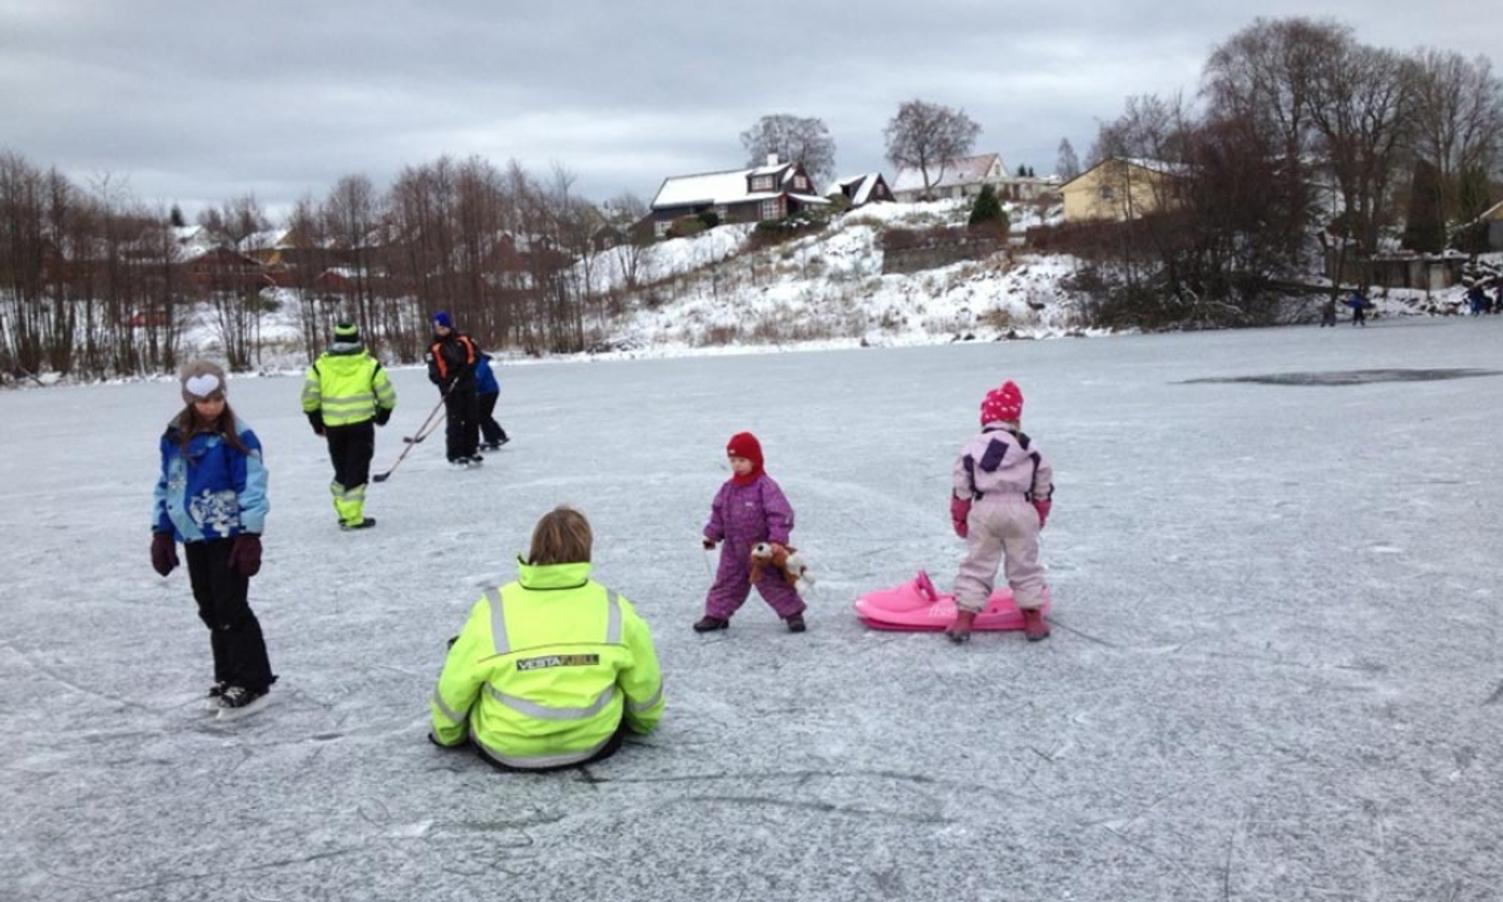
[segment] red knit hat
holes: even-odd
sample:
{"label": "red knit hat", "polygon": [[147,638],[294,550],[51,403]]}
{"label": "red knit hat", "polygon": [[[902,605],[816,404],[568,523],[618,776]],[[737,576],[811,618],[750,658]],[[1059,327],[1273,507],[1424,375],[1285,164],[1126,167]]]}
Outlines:
{"label": "red knit hat", "polygon": [[752,462],[753,466],[751,473],[745,476],[733,475],[733,480],[739,485],[748,484],[762,474],[764,463],[762,450],[758,440],[751,432],[741,432],[732,436],[726,445],[726,452],[728,456],[742,457]]}
{"label": "red knit hat", "polygon": [[1015,422],[1020,421],[1023,407],[1023,397],[1020,390],[1013,381],[1007,380],[999,387],[988,392],[980,405],[980,420],[982,425],[993,422]]}

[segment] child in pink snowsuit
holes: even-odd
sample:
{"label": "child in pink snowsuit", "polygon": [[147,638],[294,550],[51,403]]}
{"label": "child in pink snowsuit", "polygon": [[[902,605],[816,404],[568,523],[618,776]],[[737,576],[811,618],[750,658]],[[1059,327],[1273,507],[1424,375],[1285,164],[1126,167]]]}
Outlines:
{"label": "child in pink snowsuit", "polygon": [[[697,633],[728,628],[731,616],[745,602],[750,590],[750,556],[753,546],[762,541],[787,545],[794,522],[794,512],[775,481],[764,473],[761,445],[752,433],[738,433],[731,438],[726,448],[734,476],[723,484],[713,501],[710,519],[704,529],[704,548],[710,549],[723,540],[718,571],[705,601],[705,615],[693,625]],[[764,600],[779,614],[791,632],[803,632],[806,628],[802,614],[806,606],[795,589],[783,580],[776,570],[764,569],[755,585]]]}
{"label": "child in pink snowsuit", "polygon": [[1024,620],[1025,637],[1034,642],[1048,637],[1050,631],[1039,609],[1043,602],[1044,570],[1038,561],[1038,537],[1052,506],[1052,470],[1034,443],[1019,429],[1024,397],[1011,380],[988,393],[980,406],[981,433],[966,442],[954,466],[951,517],[956,534],[967,541],[967,554],[955,579],[956,619],[946,633],[957,644],[969,639],[973,618],[984,608],[992,592],[999,563],[1005,559],[1005,575]]}

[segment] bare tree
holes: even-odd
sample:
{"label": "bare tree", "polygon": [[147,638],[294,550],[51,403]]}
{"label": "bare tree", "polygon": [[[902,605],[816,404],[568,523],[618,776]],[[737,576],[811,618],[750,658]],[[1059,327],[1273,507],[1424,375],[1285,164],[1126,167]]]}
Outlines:
{"label": "bare tree", "polygon": [[322,207],[323,230],[330,238],[344,283],[349,286],[345,291],[348,314],[367,335],[374,339],[384,330],[378,319],[372,280],[373,254],[381,210],[380,199],[370,179],[362,174],[342,176],[327,196]]}
{"label": "bare tree", "polygon": [[1311,219],[1317,214],[1316,201],[1320,192],[1311,169],[1316,134],[1311,117],[1317,74],[1325,60],[1340,56],[1351,39],[1349,29],[1334,22],[1295,17],[1273,20],[1259,18],[1214,49],[1203,70],[1202,93],[1209,101],[1209,118],[1235,124],[1260,147],[1269,147],[1281,157],[1281,173],[1290,182],[1281,196],[1285,202],[1269,213],[1280,215],[1288,253],[1296,254],[1303,245]]}
{"label": "bare tree", "polygon": [[1080,175],[1081,170],[1079,160],[1073,146],[1068,138],[1062,138],[1058,148],[1056,171],[1057,176],[1066,182]]}
{"label": "bare tree", "polygon": [[1415,156],[1429,162],[1438,172],[1441,217],[1454,219],[1458,213],[1458,202],[1461,174],[1472,167],[1491,172],[1503,143],[1503,86],[1492,73],[1490,60],[1483,55],[1469,61],[1456,52],[1431,49],[1420,51],[1413,60],[1412,149]]}
{"label": "bare tree", "polygon": [[980,126],[960,110],[916,99],[902,104],[898,112],[889,122],[884,131],[888,159],[897,167],[918,169],[922,178],[924,195],[928,196],[930,188],[941,180],[947,167],[956,159],[969,154],[980,131]]}
{"label": "bare tree", "polygon": [[[1347,236],[1354,240],[1358,251],[1366,258],[1376,250],[1380,228],[1389,220],[1390,195],[1408,138],[1410,97],[1414,80],[1405,60],[1392,50],[1371,47],[1347,41],[1338,51],[1318,62],[1312,84],[1310,119],[1319,137],[1319,148],[1339,190],[1344,208],[1337,231],[1343,235],[1338,256],[1344,258]],[[1333,294],[1336,290],[1339,279],[1333,279]],[[1343,260],[1338,262],[1337,273],[1339,277]]]}
{"label": "bare tree", "polygon": [[645,232],[638,224],[648,215],[648,204],[632,192],[624,192],[607,201],[601,210],[607,223],[620,233],[620,237],[611,249],[621,281],[615,288],[634,289],[637,285],[642,252],[653,237],[650,231]]}
{"label": "bare tree", "polygon": [[822,184],[834,176],[835,143],[822,119],[810,117],[800,117],[789,114],[763,115],[752,127],[741,133],[740,140],[748,155],[748,165],[761,166],[769,154],[776,153],[780,160],[799,163],[816,183]]}

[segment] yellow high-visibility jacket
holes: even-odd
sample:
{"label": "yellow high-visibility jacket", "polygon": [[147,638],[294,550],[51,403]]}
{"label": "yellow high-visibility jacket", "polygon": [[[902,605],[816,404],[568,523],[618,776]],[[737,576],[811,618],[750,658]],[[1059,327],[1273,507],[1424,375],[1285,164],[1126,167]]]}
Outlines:
{"label": "yellow high-visibility jacket", "polygon": [[396,394],[385,371],[361,344],[335,343],[307,369],[301,402],[304,413],[320,411],[324,426],[343,426],[365,422],[374,418],[378,407],[390,411],[396,406]]}
{"label": "yellow high-visibility jacket", "polygon": [[661,674],[648,627],[625,598],[589,578],[590,563],[532,566],[519,561],[519,580],[488,591],[472,607],[463,629],[450,649],[430,704],[433,736],[441,745],[454,746],[470,737],[484,754],[503,764],[521,768],[554,767],[585,761],[607,744],[623,720],[631,731],[645,735],[657,725],[664,708]]}

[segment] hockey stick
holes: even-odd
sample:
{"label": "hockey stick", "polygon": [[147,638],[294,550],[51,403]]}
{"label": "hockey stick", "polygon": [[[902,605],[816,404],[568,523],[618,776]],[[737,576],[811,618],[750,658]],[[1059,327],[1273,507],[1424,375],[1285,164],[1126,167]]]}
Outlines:
{"label": "hockey stick", "polygon": [[432,434],[444,421],[447,415],[439,417],[432,425],[425,429],[420,428],[418,432],[413,436],[403,436],[404,443],[413,444],[420,443]]}
{"label": "hockey stick", "polygon": [[[390,468],[380,473],[372,474],[371,478],[373,482],[380,483],[387,480],[416,445],[416,442],[406,444],[404,448]],[[444,406],[448,396],[453,389],[453,385],[443,393],[438,403],[421,425],[415,434],[425,436],[424,430]]]}

